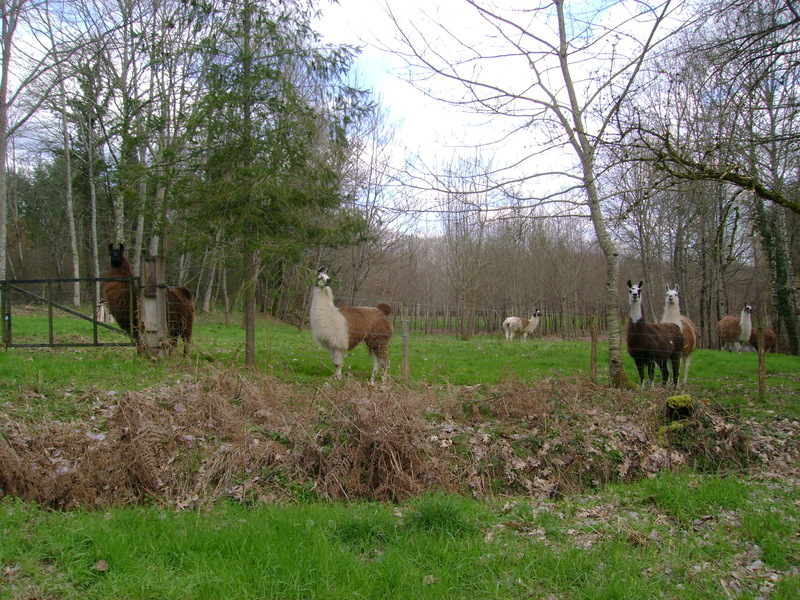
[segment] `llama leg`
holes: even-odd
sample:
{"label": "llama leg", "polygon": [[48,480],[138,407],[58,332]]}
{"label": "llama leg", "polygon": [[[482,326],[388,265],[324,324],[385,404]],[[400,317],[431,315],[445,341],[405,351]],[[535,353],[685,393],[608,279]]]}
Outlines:
{"label": "llama leg", "polygon": [[658,366],[662,376],[662,385],[666,386],[669,382],[669,378],[668,361],[665,359],[660,359],[658,362]]}
{"label": "llama leg", "polygon": [[685,386],[688,382],[688,374],[691,361],[691,356],[688,356],[683,359],[683,383]]}
{"label": "llama leg", "polygon": [[[383,365],[383,362],[377,351],[370,351],[373,361],[373,368],[370,379],[370,385],[374,385],[376,375]],[[382,373],[382,380],[385,379],[385,369]]]}
{"label": "llama leg", "polygon": [[344,352],[338,349],[334,348],[330,348],[329,350],[335,369],[335,378],[341,378],[342,374],[342,368],[343,364]]}
{"label": "llama leg", "polygon": [[644,377],[644,362],[639,359],[635,359],[635,363],[640,380],[640,386],[644,387],[645,378]]}
{"label": "llama leg", "polygon": [[388,370],[390,362],[388,352],[388,346],[384,346],[380,355],[381,373],[381,380],[384,381],[386,380],[388,374]]}

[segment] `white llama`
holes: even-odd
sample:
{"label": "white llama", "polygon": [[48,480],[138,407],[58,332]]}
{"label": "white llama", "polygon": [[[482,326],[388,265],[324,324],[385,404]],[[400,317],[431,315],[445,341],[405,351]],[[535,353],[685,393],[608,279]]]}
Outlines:
{"label": "white llama", "polygon": [[679,287],[677,283],[672,289],[669,285],[665,285],[666,291],[664,311],[661,320],[662,323],[673,323],[681,327],[684,343],[681,357],[683,364],[683,381],[684,386],[688,381],[688,374],[691,361],[691,355],[697,346],[699,338],[697,328],[691,319],[680,313]]}
{"label": "white llama", "polygon": [[748,344],[752,331],[752,322],[751,318],[752,308],[751,304],[745,304],[742,310],[739,318],[728,315],[724,316],[718,323],[718,332],[721,348],[731,350],[735,347],[737,351],[741,353],[742,344]]}
{"label": "white llama", "polygon": [[335,367],[335,376],[341,378],[344,354],[362,341],[366,344],[373,359],[373,370],[369,382],[373,384],[378,370],[382,368],[382,379],[385,379],[389,364],[388,348],[393,332],[393,326],[388,317],[393,310],[390,304],[381,302],[374,307],[335,307],[329,277],[324,268],[319,268],[312,294],[310,317],[313,338],[319,346],[329,351]]}
{"label": "white llama", "polygon": [[514,317],[507,317],[502,324],[502,329],[504,330],[507,341],[511,341],[519,332],[522,336],[522,341],[527,341],[528,335],[533,333],[539,323],[542,312],[534,307],[533,316],[529,319]]}

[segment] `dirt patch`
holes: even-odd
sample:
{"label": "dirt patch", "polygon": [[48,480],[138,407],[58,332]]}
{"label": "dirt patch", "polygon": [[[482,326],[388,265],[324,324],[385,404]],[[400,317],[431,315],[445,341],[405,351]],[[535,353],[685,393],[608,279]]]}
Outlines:
{"label": "dirt patch", "polygon": [[297,498],[399,500],[435,489],[471,494],[483,498],[514,493],[553,498],[610,482],[632,480],[686,465],[717,470],[767,468],[776,472],[796,470],[800,449],[800,422],[777,418],[768,423],[741,420],[696,398],[692,417],[677,423],[664,420],[665,393],[619,391],[558,379],[545,379],[529,385],[514,380],[495,387],[407,388],[399,385],[371,388],[351,380],[327,383],[315,389],[299,388],[260,374],[221,369],[194,383],[116,396],[88,396],[79,400],[92,406],[90,418],[81,422],[23,425],[0,413],[0,492],[60,508],[156,503],[181,508],[232,498],[245,502],[274,501]]}

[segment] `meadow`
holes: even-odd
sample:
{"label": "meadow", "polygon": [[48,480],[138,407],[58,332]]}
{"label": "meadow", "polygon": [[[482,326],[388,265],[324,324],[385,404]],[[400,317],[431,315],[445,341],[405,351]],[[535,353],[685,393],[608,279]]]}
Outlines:
{"label": "meadow", "polygon": [[[184,507],[153,493],[135,502],[121,495],[119,503],[43,503],[11,493],[9,454],[0,453],[0,533],[0,598],[523,598],[795,598],[800,596],[800,498],[796,444],[775,427],[799,428],[800,358],[768,354],[766,396],[758,398],[756,354],[697,350],[687,394],[726,415],[725,428],[734,423],[764,424],[748,430],[759,448],[779,447],[787,462],[731,464],[721,461],[687,464],[627,478],[617,476],[627,461],[623,447],[587,446],[595,432],[618,421],[625,430],[641,423],[644,431],[658,431],[657,409],[672,392],[637,388],[613,393],[606,389],[605,346],[599,347],[599,386],[589,384],[590,348],[588,341],[548,339],[506,342],[500,333],[464,341],[451,336],[410,334],[407,381],[402,377],[403,345],[398,331],[391,350],[393,384],[370,389],[365,384],[372,366],[365,348],[357,348],[345,358],[346,381],[332,382],[330,356],[313,344],[310,332],[262,318],[257,328],[257,365],[244,367],[240,314],[227,326],[220,315],[199,315],[192,356],[152,360],[127,347],[38,349],[13,348],[0,353],[0,444],[21,444],[19,437],[38,441],[54,465],[68,449],[52,433],[72,426],[82,439],[111,431],[107,406],[128,397],[169,409],[165,415],[188,409],[187,389],[219,386],[224,403],[243,408],[269,394],[279,394],[285,411],[261,422],[246,421],[247,433],[286,449],[295,430],[279,424],[314,401],[307,449],[317,444],[329,476],[286,482],[285,493],[271,498],[241,491],[255,478],[228,482],[233,493]],[[390,429],[393,423],[413,418],[430,430],[408,444],[427,457],[436,449],[443,472],[478,462],[484,487],[446,489],[433,486],[383,501],[366,497],[326,498],[335,464],[344,459],[349,437],[367,432],[368,420],[394,444],[405,433]],[[602,468],[580,487],[562,485],[557,494],[527,492],[514,460],[565,454],[552,440],[581,445],[564,471],[587,449],[607,454],[614,471],[601,481]],[[333,416],[346,410],[351,421],[373,396],[397,413],[377,410],[346,431]],[[211,463],[179,451],[169,459],[202,473]],[[236,445],[236,432],[223,431],[217,415],[220,439],[206,444],[218,450]],[[28,323],[19,316],[16,327],[36,338],[43,325],[32,314]],[[290,471],[271,468],[257,476],[290,479]],[[694,441],[670,437],[675,452]],[[626,355],[625,371],[635,379],[634,365]],[[639,445],[648,453],[654,443],[650,437]],[[166,449],[166,437],[153,443]]]}

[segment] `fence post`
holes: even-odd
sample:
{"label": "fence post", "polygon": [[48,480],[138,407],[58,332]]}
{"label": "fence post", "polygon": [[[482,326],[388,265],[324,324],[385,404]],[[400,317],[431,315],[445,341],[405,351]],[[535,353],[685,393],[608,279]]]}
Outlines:
{"label": "fence post", "polygon": [[409,316],[407,304],[403,304],[401,321],[402,327],[403,352],[402,367],[402,377],[404,382],[408,382],[410,373],[409,370],[409,343],[410,339],[409,328]]}
{"label": "fence post", "polygon": [[0,282],[0,305],[2,305],[2,338],[4,346],[7,348],[11,345],[12,339],[12,330],[10,302],[10,290],[7,281]]}
{"label": "fence post", "polygon": [[591,314],[589,324],[591,339],[591,344],[590,375],[592,384],[597,384],[597,372],[598,366],[597,362],[598,346],[598,338],[596,320],[596,316]]}
{"label": "fence post", "polygon": [[758,389],[759,401],[763,402],[766,397],[766,368],[764,340],[764,332],[763,327],[758,327],[757,332],[758,373]]}
{"label": "fence post", "polygon": [[165,264],[162,256],[148,256],[143,258],[141,271],[142,281],[140,300],[140,313],[142,331],[140,337],[143,350],[150,354],[156,355],[167,346],[167,298],[168,294],[166,284]]}

